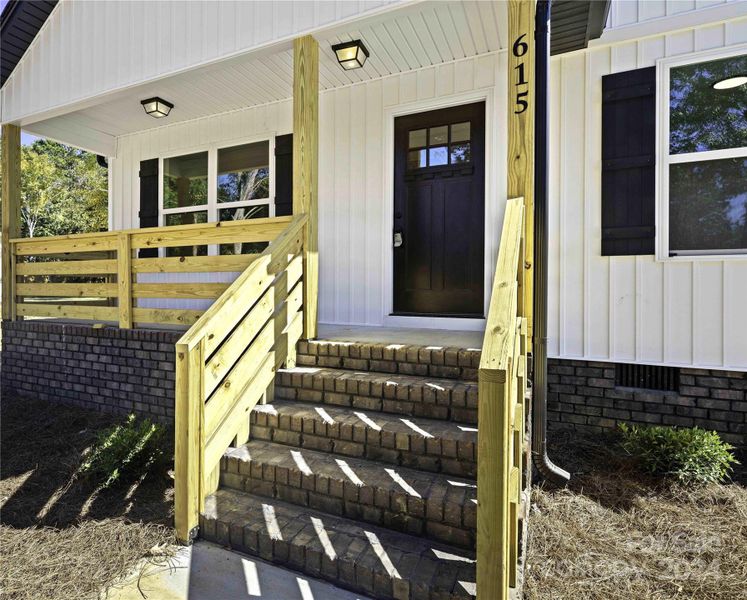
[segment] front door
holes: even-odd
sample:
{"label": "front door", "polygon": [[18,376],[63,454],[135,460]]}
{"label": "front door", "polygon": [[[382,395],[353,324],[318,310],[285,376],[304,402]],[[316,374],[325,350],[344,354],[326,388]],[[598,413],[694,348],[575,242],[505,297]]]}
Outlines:
{"label": "front door", "polygon": [[484,312],[484,210],[485,102],[398,117],[395,121],[394,222],[393,242],[394,250],[394,314],[463,317],[482,317]]}

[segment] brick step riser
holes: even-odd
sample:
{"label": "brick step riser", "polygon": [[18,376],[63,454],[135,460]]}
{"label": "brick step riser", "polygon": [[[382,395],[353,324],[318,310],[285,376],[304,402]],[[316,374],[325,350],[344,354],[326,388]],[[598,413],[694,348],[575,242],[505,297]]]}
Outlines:
{"label": "brick step riser", "polygon": [[[446,391],[443,398],[433,389],[411,386],[399,386],[396,392],[387,390],[385,386],[378,386],[382,395],[376,394],[371,384],[365,392],[353,388],[361,382],[350,379],[329,381],[327,386],[333,389],[323,390],[313,388],[307,384],[295,385],[287,385],[287,378],[281,373],[276,377],[275,398],[304,401],[400,415],[452,421],[467,424],[477,424],[477,406],[476,389],[462,392],[460,399],[456,400]],[[455,406],[456,401],[466,406]]]}
{"label": "brick step riser", "polygon": [[253,462],[246,462],[224,458],[220,476],[221,486],[314,509],[338,516],[360,521],[464,548],[474,549],[476,541],[476,504],[466,499],[464,503],[445,502],[443,497],[428,498],[424,499],[374,486],[357,486],[351,482],[335,479],[320,475],[304,475],[301,471]]}
{"label": "brick step riser", "polygon": [[480,351],[453,348],[433,349],[426,347],[371,344],[354,344],[307,342],[299,342],[297,360],[298,366],[313,366],[331,368],[342,368],[351,370],[444,378],[471,381],[476,381],[480,358]]}
{"label": "brick step riser", "polygon": [[328,425],[323,420],[297,419],[284,415],[279,417],[253,411],[251,415],[251,438],[312,450],[336,454],[342,457],[363,458],[430,472],[441,473],[476,479],[476,443],[462,442],[437,438],[426,438],[416,434],[395,434],[364,427],[353,427],[344,424]]}

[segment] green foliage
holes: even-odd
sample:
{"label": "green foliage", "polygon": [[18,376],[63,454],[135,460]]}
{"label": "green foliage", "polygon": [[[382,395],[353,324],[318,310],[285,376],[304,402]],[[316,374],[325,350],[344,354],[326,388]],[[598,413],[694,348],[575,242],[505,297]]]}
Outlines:
{"label": "green foliage", "polygon": [[732,453],[733,447],[722,441],[716,432],[695,428],[682,428],[658,426],[641,427],[622,424],[619,427],[623,437],[621,444],[624,450],[637,459],[644,470],[650,473],[674,478],[684,484],[700,484],[720,482],[732,471],[732,465],[738,462]]}
{"label": "green foliage", "polygon": [[165,428],[146,419],[138,422],[134,414],[130,414],[124,424],[117,425],[100,432],[96,442],[86,459],[78,469],[79,476],[96,482],[100,489],[108,488],[120,480],[129,481],[141,478],[164,464],[167,458],[163,450],[165,443]]}

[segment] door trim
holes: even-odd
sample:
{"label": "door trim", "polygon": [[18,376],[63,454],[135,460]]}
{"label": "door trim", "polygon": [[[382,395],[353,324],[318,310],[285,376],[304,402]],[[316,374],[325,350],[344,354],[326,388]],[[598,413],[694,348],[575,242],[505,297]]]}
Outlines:
{"label": "door trim", "polygon": [[384,326],[447,329],[471,331],[482,331],[486,325],[486,318],[410,316],[393,315],[394,277],[392,238],[394,224],[394,130],[396,117],[422,112],[485,101],[485,192],[484,293],[483,312],[487,315],[494,268],[490,240],[500,233],[500,222],[496,224],[492,217],[497,191],[495,163],[496,133],[494,92],[491,88],[392,106],[384,110],[383,128],[384,134],[383,186],[385,203],[382,222],[383,226],[383,252],[382,286],[384,302],[382,318]]}

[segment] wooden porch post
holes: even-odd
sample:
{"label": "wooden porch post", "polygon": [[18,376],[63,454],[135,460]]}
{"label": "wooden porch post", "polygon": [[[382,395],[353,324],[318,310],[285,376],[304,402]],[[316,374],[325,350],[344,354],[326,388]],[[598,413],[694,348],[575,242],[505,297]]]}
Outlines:
{"label": "wooden porch post", "polygon": [[304,298],[303,302],[304,322],[303,338],[312,339],[316,336],[317,324],[318,282],[318,227],[317,223],[318,203],[318,43],[312,36],[308,35],[294,40],[293,89],[293,214],[308,213],[308,222],[305,228],[304,245]]}
{"label": "wooden porch post", "polygon": [[19,236],[20,226],[21,184],[21,162],[20,129],[17,125],[7,124],[2,126],[2,157],[1,161],[2,177],[2,235],[1,239],[2,265],[2,320],[14,320],[15,312],[15,271],[14,258],[9,240]]}
{"label": "wooden porch post", "polygon": [[508,198],[523,197],[525,202],[524,237],[524,273],[519,278],[519,314],[527,318],[529,340],[533,331],[534,204],[534,125],[535,111],[534,68],[535,43],[534,36],[536,4],[535,0],[508,0],[508,34],[509,38],[508,67]]}

